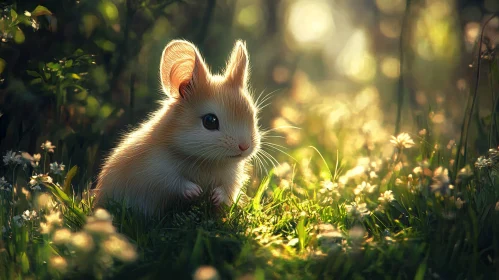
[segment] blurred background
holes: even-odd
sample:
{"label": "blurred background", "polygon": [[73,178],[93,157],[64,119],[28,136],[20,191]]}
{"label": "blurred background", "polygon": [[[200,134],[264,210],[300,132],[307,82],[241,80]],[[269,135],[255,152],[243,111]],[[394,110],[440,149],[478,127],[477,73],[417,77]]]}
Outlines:
{"label": "blurred background", "polygon": [[[407,131],[413,138],[430,137],[455,152],[463,130],[466,113],[471,107],[468,147],[476,154],[498,145],[497,117],[499,89],[498,61],[495,56],[499,39],[499,18],[490,19],[499,9],[499,1],[433,0],[90,0],[7,0],[0,3],[0,151],[26,151],[32,154],[40,152],[40,143],[50,140],[57,148],[51,160],[79,166],[79,179],[86,184],[96,176],[103,158],[115,145],[119,135],[139,122],[158,106],[157,100],[164,98],[160,91],[158,67],[162,49],[172,39],[183,38],[197,45],[214,73],[221,71],[236,39],[245,39],[250,55],[252,89],[255,95],[269,96],[268,105],[262,112],[261,126],[285,137],[276,139],[288,152],[311,145],[317,147],[327,160],[332,160],[339,154],[345,163],[354,162],[359,155],[389,156],[392,151],[389,141],[391,135]],[[289,160],[288,156],[274,149],[269,151],[280,160]],[[478,44],[482,28],[486,24],[482,45]],[[475,78],[480,68],[480,79]]]}

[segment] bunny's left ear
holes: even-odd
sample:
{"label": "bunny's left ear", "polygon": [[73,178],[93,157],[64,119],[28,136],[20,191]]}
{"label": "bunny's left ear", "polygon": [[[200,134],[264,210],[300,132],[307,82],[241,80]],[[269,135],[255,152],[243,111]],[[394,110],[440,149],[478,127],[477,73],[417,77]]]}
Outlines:
{"label": "bunny's left ear", "polygon": [[240,87],[245,88],[246,87],[249,74],[249,62],[248,55],[245,42],[241,40],[237,40],[233,49],[225,71],[225,76],[227,80],[236,85]]}

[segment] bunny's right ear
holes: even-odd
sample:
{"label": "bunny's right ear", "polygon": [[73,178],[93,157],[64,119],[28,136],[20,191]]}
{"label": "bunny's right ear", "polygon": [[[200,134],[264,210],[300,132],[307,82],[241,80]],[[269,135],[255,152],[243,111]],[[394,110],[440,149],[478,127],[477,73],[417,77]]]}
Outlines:
{"label": "bunny's right ear", "polygon": [[206,80],[209,74],[209,71],[197,49],[192,43],[182,40],[172,40],[165,48],[162,55],[160,67],[160,76],[163,89],[165,93],[171,97],[178,98],[186,98],[192,90],[195,85]]}

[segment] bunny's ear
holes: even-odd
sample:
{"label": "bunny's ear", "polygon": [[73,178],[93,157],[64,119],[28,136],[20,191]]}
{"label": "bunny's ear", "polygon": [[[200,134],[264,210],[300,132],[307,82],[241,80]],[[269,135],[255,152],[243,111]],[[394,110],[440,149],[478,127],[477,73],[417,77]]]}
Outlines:
{"label": "bunny's ear", "polygon": [[225,76],[227,80],[241,87],[246,87],[247,82],[249,74],[249,62],[248,55],[245,42],[239,39],[235,44],[233,49],[225,71]]}
{"label": "bunny's ear", "polygon": [[209,71],[196,47],[192,43],[182,40],[172,40],[165,48],[162,55],[160,70],[160,76],[163,89],[165,93],[174,98],[186,98],[194,87],[199,83],[205,82],[209,73]]}

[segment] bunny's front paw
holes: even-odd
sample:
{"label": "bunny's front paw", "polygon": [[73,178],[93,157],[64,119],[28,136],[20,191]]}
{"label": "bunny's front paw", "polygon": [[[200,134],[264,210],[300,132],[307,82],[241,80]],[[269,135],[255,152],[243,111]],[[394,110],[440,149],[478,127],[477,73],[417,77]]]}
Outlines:
{"label": "bunny's front paw", "polygon": [[187,181],[184,185],[183,193],[183,197],[190,200],[195,198],[199,196],[202,192],[202,190],[200,186],[190,181]]}
{"label": "bunny's front paw", "polygon": [[222,202],[226,201],[227,196],[225,192],[222,188],[218,187],[214,189],[211,196],[211,199],[213,203],[215,206],[219,206]]}

